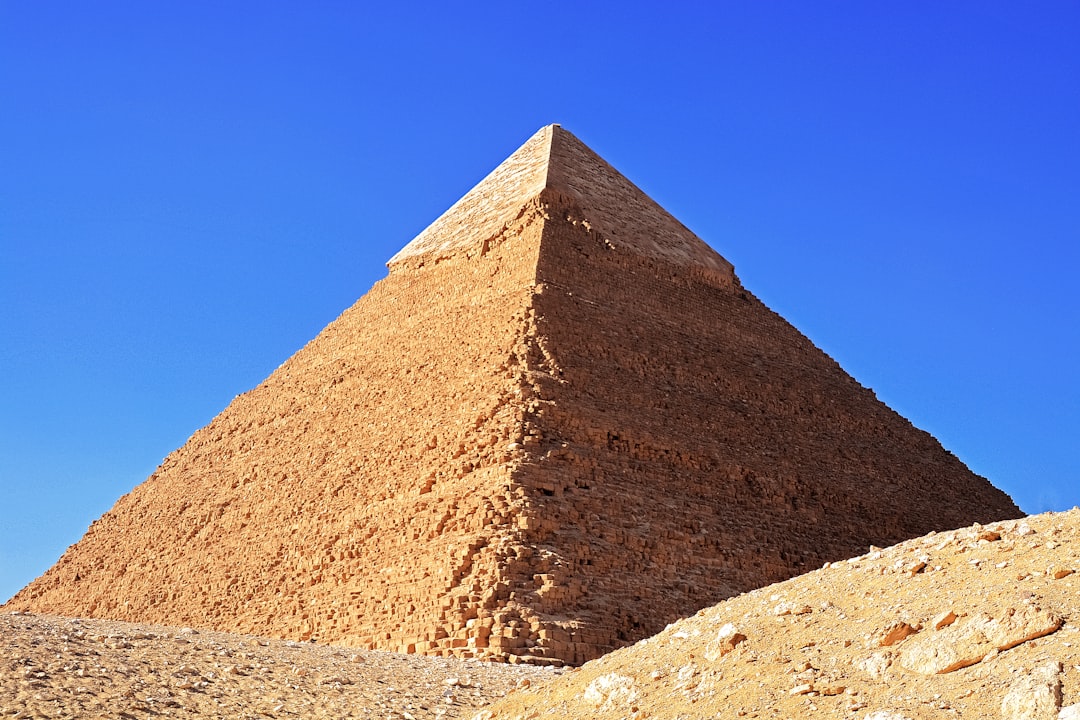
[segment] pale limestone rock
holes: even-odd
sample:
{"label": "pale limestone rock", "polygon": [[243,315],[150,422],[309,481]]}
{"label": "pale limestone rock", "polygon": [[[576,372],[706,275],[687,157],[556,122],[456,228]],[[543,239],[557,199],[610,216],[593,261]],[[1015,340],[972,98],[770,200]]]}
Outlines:
{"label": "pale limestone rock", "polygon": [[617,710],[634,702],[638,696],[638,691],[632,678],[614,673],[610,673],[596,678],[586,687],[582,697],[585,702],[603,712]]}
{"label": "pale limestone rock", "polygon": [[1001,720],[1057,720],[1062,697],[1060,674],[1062,665],[1055,660],[1039,666],[1012,682],[1001,704]]}
{"label": "pale limestone rock", "polygon": [[1057,720],[1080,720],[1080,704],[1075,704],[1061,708],[1057,716]]}
{"label": "pale limestone rock", "polygon": [[888,654],[884,653],[875,653],[859,663],[859,668],[865,672],[872,678],[876,680],[881,680],[892,663],[892,661]]}
{"label": "pale limestone rock", "polygon": [[1017,609],[1011,609],[997,619],[983,612],[970,617],[964,621],[930,634],[925,634],[907,644],[900,657],[900,664],[906,669],[926,675],[946,673],[978,663],[991,652],[1007,650],[1024,642],[1052,633],[1061,627],[1062,619],[1037,607],[1025,605]]}
{"label": "pale limestone rock", "polygon": [[782,602],[774,607],[772,611],[773,615],[777,616],[796,615],[800,615],[809,614],[813,612],[812,608],[808,605],[791,602]]}
{"label": "pale limestone rock", "polygon": [[698,671],[696,666],[691,663],[680,668],[677,674],[678,681],[681,683],[688,681],[696,675]]}
{"label": "pale limestone rock", "polygon": [[719,629],[717,637],[707,646],[704,655],[707,660],[712,662],[732,651],[739,644],[747,639],[745,635],[739,632],[732,623],[727,623]]}
{"label": "pale limestone rock", "polygon": [[884,710],[880,710],[869,713],[862,720],[911,720],[909,717],[898,712]]}

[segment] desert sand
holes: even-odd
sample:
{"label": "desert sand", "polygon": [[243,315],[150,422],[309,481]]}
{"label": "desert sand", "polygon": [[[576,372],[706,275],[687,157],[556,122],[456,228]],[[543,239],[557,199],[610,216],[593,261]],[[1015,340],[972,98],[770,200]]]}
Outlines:
{"label": "desert sand", "polygon": [[560,670],[468,660],[434,658],[329,646],[183,628],[16,613],[0,614],[0,717],[7,718],[418,718],[461,718],[522,685],[542,682],[556,676]]}

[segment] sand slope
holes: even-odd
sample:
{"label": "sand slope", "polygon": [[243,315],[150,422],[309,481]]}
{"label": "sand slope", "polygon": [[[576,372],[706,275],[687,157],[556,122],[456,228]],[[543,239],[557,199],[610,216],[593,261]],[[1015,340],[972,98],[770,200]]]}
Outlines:
{"label": "sand slope", "polygon": [[853,718],[879,720],[954,718],[1080,718],[1080,677],[1080,561],[1080,510],[928,535],[736,597],[674,624],[656,636],[596,660],[544,687],[518,692],[475,717],[482,719],[560,717],[589,718]]}

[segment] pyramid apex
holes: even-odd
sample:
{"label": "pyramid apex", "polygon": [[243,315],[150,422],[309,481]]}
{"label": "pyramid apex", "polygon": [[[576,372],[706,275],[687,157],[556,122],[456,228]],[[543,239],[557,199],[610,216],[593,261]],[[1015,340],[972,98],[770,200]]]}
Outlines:
{"label": "pyramid apex", "polygon": [[680,265],[699,266],[711,272],[734,278],[732,265],[559,123],[552,123],[539,129],[520,147],[386,263],[392,267],[405,259],[428,255],[445,257],[482,243],[498,234],[507,222],[516,217],[522,207],[550,188],[573,199],[589,221],[610,246]]}
{"label": "pyramid apex", "polygon": [[545,186],[553,125],[548,125],[537,131],[520,147],[387,262],[390,267],[406,259],[425,255],[448,256],[479,243],[497,234],[525,203],[542,192]]}

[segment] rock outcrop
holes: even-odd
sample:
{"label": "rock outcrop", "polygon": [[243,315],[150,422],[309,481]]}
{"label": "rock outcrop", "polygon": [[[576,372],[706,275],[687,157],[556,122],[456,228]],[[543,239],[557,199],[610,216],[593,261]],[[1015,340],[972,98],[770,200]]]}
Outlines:
{"label": "rock outcrop", "polygon": [[[987,540],[988,528],[977,526],[929,535],[828,565],[813,572],[732,598],[675,623],[653,637],[610,654],[542,685],[524,688],[474,715],[474,720],[573,718],[583,720],[675,720],[679,718],[852,718],[856,720],[928,720],[940,718],[978,718],[988,720],[1076,720],[1080,715],[1080,599],[1073,574],[1058,576],[1062,569],[1080,569],[1080,510],[992,524],[993,540]],[[717,640],[731,636],[734,626],[741,641],[716,653]],[[883,643],[899,626],[913,631]],[[921,563],[924,568],[913,574],[906,569]],[[807,612],[786,612],[794,606]]]}
{"label": "rock outcrop", "polygon": [[[54,567],[8,602],[6,609],[179,625],[418,653],[558,664],[579,664],[659,631],[665,624],[732,595],[928,531],[1019,516],[1014,503],[886,405],[742,286],[729,263],[564,129],[543,129],[390,261],[390,274],[256,388],[240,396],[91,527]],[[604,703],[633,693],[616,679],[595,688]],[[719,655],[744,645],[717,637]]]}

